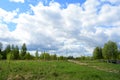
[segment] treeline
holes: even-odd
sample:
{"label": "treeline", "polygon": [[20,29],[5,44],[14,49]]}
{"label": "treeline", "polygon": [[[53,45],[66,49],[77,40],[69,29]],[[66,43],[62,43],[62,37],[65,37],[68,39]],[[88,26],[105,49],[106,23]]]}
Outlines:
{"label": "treeline", "polygon": [[96,47],[93,52],[93,57],[94,59],[98,59],[111,60],[120,60],[120,50],[118,48],[117,43],[112,41],[108,41],[108,42],[104,44],[103,48],[101,47]]}
{"label": "treeline", "polygon": [[27,52],[27,48],[25,42],[22,46],[20,50],[19,47],[17,45],[13,45],[12,43],[12,45],[8,44],[3,51],[3,46],[1,42],[0,43],[0,59],[4,60],[9,59],[14,60],[18,60],[22,59],[20,60],[28,59],[32,59],[33,58],[32,54],[31,56],[29,52]]}
{"label": "treeline", "polygon": [[16,45],[7,45],[3,51],[3,45],[0,41],[0,60],[7,60],[5,59],[10,60],[66,60],[67,58],[68,57],[60,56],[55,55],[57,54],[50,55],[50,54],[46,52],[42,52],[40,55],[38,52],[38,50],[36,50],[35,55],[31,55],[27,50],[26,44],[24,43],[19,50],[19,47]]}

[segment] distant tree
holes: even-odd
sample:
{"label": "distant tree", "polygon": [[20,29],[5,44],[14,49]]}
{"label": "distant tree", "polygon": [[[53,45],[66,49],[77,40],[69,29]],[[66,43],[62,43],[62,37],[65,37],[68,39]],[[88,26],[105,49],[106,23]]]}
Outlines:
{"label": "distant tree", "polygon": [[24,57],[26,60],[29,60],[33,59],[33,56],[29,54],[31,53],[27,52]]}
{"label": "distant tree", "polygon": [[50,54],[45,52],[43,53],[41,53],[40,58],[41,59],[46,60],[50,60]]}
{"label": "distant tree", "polygon": [[7,53],[11,52],[11,48],[10,44],[6,46],[8,47],[5,48],[6,53],[9,54]]}
{"label": "distant tree", "polygon": [[93,52],[93,58],[96,59],[103,59],[102,52],[102,48],[98,47],[96,47]]}
{"label": "distant tree", "polygon": [[21,51],[21,59],[24,59],[25,55],[26,55],[27,49],[25,42],[22,46]]}
{"label": "distant tree", "polygon": [[81,56],[80,58],[81,60],[85,60],[87,58],[85,56]]}
{"label": "distant tree", "polygon": [[104,58],[109,60],[110,59],[116,60],[118,55],[119,55],[118,52],[118,48],[116,43],[112,41],[109,41],[106,43],[105,44],[102,51],[103,55]]}
{"label": "distant tree", "polygon": [[59,60],[64,60],[64,58],[65,57],[61,56],[60,55]]}
{"label": "distant tree", "polygon": [[11,46],[9,45],[7,45],[5,49],[2,53],[3,59],[7,59],[7,55],[10,51],[11,53]]}
{"label": "distant tree", "polygon": [[67,58],[63,56],[59,56],[58,59],[59,60],[67,60]]}
{"label": "distant tree", "polygon": [[74,59],[74,57],[72,56],[68,56],[67,59]]}
{"label": "distant tree", "polygon": [[48,53],[44,53],[44,56],[45,60],[50,60],[50,54]]}
{"label": "distant tree", "polygon": [[53,55],[51,55],[51,60],[57,60],[57,55],[55,54]]}
{"label": "distant tree", "polygon": [[38,50],[36,50],[35,55],[36,59],[39,59],[39,55]]}
{"label": "distant tree", "polygon": [[16,46],[13,50],[14,58],[15,59],[17,59],[15,60],[19,59],[19,49],[17,45]]}

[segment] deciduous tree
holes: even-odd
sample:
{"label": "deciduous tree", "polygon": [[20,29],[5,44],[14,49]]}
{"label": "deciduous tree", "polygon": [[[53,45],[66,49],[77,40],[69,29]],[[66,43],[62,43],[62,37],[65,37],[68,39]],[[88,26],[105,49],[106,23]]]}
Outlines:
{"label": "deciduous tree", "polygon": [[112,41],[109,41],[106,43],[105,44],[102,51],[103,55],[104,58],[107,59],[113,59],[113,60],[117,59],[118,54],[119,56],[118,52],[118,48],[116,43]]}
{"label": "deciduous tree", "polygon": [[96,47],[93,52],[93,58],[96,59],[102,59],[103,58],[102,53],[102,48],[100,47]]}

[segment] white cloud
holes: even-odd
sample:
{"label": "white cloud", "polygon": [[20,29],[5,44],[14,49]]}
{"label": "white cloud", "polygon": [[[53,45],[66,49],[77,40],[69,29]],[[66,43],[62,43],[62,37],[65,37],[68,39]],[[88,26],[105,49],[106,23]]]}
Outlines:
{"label": "white cloud", "polygon": [[7,23],[12,22],[15,18],[16,15],[17,17],[17,11],[18,13],[19,9],[17,9],[13,11],[7,11],[1,8],[0,9],[0,20]]}
{"label": "white cloud", "polygon": [[[17,12],[13,11],[14,12],[8,12],[2,9],[0,9],[0,23],[2,19],[6,22],[13,22],[17,24],[15,31],[11,32],[7,29],[7,25],[3,24],[1,25],[4,25],[4,33],[3,30],[3,26],[0,26],[1,30],[0,29],[1,33],[0,37],[6,32],[12,36],[8,39],[11,39],[16,40],[15,44],[21,44],[25,42],[28,46],[29,49],[33,50],[37,49],[50,51],[55,53],[59,53],[59,55],[72,55],[77,56],[84,55],[92,53],[94,47],[97,46],[103,46],[103,44],[109,40],[112,40],[117,42],[120,43],[120,39],[117,37],[120,37],[119,30],[120,30],[119,25],[120,27],[120,16],[119,18],[120,10],[120,6],[118,5],[113,5],[106,3],[101,3],[102,0],[101,1],[97,0],[86,0],[86,1],[83,5],[77,4],[69,4],[68,3],[67,8],[60,8],[63,6],[58,3],[54,2],[50,2],[49,6],[44,6],[41,2],[36,5],[37,6],[30,5],[32,12],[33,10],[33,16],[28,13],[22,13],[18,15]],[[14,18],[17,14],[18,18]],[[4,39],[7,39],[8,35],[4,35],[7,37]],[[4,17],[7,15],[9,17]]]}
{"label": "white cloud", "polygon": [[24,3],[26,1],[24,0],[10,0],[10,2],[14,2],[18,3],[19,2]]}

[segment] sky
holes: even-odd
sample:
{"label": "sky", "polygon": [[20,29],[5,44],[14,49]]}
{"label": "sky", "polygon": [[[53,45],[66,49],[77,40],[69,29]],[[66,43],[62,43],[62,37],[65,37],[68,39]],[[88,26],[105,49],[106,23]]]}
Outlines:
{"label": "sky", "polygon": [[67,56],[77,56],[92,55],[93,50],[96,46],[103,47],[106,42],[110,40],[115,41],[120,47],[120,0],[0,0],[0,42],[4,45],[12,44],[21,46],[24,43],[26,43],[28,50],[28,51],[33,52],[37,50],[40,52],[46,51],[52,54],[62,55]]}

